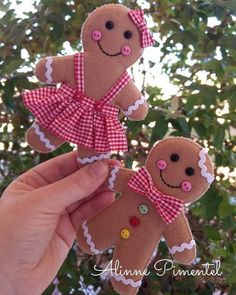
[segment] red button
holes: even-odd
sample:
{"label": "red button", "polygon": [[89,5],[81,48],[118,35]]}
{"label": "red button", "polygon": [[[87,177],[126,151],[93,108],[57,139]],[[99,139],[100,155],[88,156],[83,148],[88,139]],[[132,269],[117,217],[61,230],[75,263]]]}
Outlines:
{"label": "red button", "polygon": [[102,103],[97,102],[96,104],[95,102],[94,109],[97,111],[102,111],[103,107]]}
{"label": "red button", "polygon": [[140,221],[139,218],[138,218],[134,216],[132,217],[131,217],[129,221],[131,226],[136,227],[138,227],[140,225]]}
{"label": "red button", "polygon": [[76,91],[74,96],[74,100],[75,99],[81,102],[82,102],[83,98],[83,94],[81,92],[77,91]]}

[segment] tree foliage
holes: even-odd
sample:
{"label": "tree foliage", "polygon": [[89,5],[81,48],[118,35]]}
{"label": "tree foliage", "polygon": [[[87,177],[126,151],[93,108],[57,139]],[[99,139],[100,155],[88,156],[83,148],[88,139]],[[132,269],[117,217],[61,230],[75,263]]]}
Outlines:
{"label": "tree foliage", "polygon": [[[186,1],[176,0],[165,0],[153,1],[144,1],[146,13],[153,21],[153,30],[158,41],[157,47],[161,49],[161,59],[162,71],[169,76],[171,82],[177,86],[178,91],[168,99],[163,99],[163,93],[160,84],[154,86],[144,83],[144,89],[150,98],[150,111],[144,122],[126,122],[129,132],[130,151],[123,157],[127,168],[137,162],[143,164],[146,155],[155,141],[169,135],[193,138],[203,145],[209,148],[209,152],[215,161],[216,180],[211,188],[202,199],[189,208],[188,217],[196,239],[198,248],[198,256],[203,264],[220,258],[223,277],[174,277],[170,272],[162,277],[157,277],[151,267],[152,274],[144,282],[139,294],[198,294],[207,295],[218,289],[236,295],[236,277],[235,208],[236,202],[235,187],[236,143],[236,84],[236,6],[234,0],[190,0]],[[70,150],[70,146],[66,145],[52,155],[42,156],[31,150],[25,142],[25,132],[30,125],[33,119],[24,107],[20,95],[23,90],[39,87],[39,83],[33,79],[33,71],[35,63],[40,57],[59,54],[66,54],[65,42],[71,46],[73,50],[81,50],[80,35],[82,25],[88,13],[98,6],[108,3],[122,3],[132,8],[138,7],[136,1],[128,0],[121,1],[73,0],[42,0],[34,2],[35,11],[28,12],[22,17],[17,16],[17,8],[12,8],[10,0],[0,1],[0,110],[1,132],[0,148],[1,152],[0,165],[0,186],[2,191],[10,181],[39,162]],[[60,283],[59,288],[63,294],[72,294],[70,291],[74,290],[74,294],[83,294],[78,289],[79,279],[82,275],[86,283],[102,288],[101,294],[115,294],[107,281],[102,281],[91,276],[95,259],[73,249],[58,275]],[[162,241],[155,259],[170,257],[165,245]],[[109,251],[96,259],[96,265],[103,265],[110,257]],[[155,68],[155,63],[150,59],[149,67],[142,72],[144,76]],[[51,286],[44,294],[51,294],[53,287]],[[213,19],[214,25],[208,22]],[[140,65],[145,62],[141,58]],[[18,5],[23,1],[17,1]],[[161,78],[155,77],[157,81]]]}

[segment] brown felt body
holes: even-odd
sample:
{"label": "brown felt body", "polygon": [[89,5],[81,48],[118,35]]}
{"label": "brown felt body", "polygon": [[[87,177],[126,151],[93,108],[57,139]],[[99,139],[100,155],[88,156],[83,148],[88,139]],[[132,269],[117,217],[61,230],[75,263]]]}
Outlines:
{"label": "brown felt body", "polygon": [[[128,15],[129,9],[124,6],[115,4],[105,5],[97,9],[89,16],[84,25],[82,32],[82,39],[84,51],[85,95],[93,98],[98,101],[115,83],[121,77],[128,67],[135,63],[141,56],[143,52],[140,41],[140,33],[139,31]],[[65,82],[74,87],[76,86],[74,64],[74,55],[59,57],[52,57],[53,61],[52,66],[52,80],[54,84]],[[114,99],[110,104],[116,106],[125,111],[137,100],[141,98],[142,94],[131,80],[126,86]],[[114,57],[108,56],[103,53],[96,42],[92,40],[91,35],[94,30],[99,30],[102,34],[102,38],[100,42],[105,51],[112,54],[120,51],[122,46],[126,45],[130,46],[132,53],[128,56],[121,55]],[[47,152],[47,148],[43,147],[36,133],[32,127],[27,137],[29,144],[37,150],[43,152]],[[146,117],[148,110],[148,104],[146,102],[130,115],[131,120],[142,120]],[[38,63],[35,70],[36,77],[42,82],[46,82],[45,74],[46,70],[45,66],[46,62],[46,57]],[[57,141],[63,142],[63,140],[58,140],[55,135],[47,133],[49,141],[57,147],[61,146]],[[106,22],[112,20],[115,25],[113,30],[107,30],[105,26]],[[134,34],[132,38],[128,40],[124,38],[124,31],[129,30]],[[82,150],[83,155],[86,149]],[[94,155],[97,155],[95,150]]]}
{"label": "brown felt body", "polygon": [[[199,159],[199,153],[203,148],[198,144],[189,139],[181,137],[170,137],[159,142],[155,145],[149,155],[146,163],[146,167],[152,174],[154,183],[163,193],[172,195],[184,201],[184,203],[190,203],[201,197],[208,188],[209,186],[205,178],[201,176],[201,171],[198,165]],[[190,181],[192,185],[192,188],[190,192],[184,192],[180,189],[172,188],[166,185],[161,179],[160,172],[157,168],[157,162],[160,160],[165,160],[167,164],[167,168],[163,171],[162,176],[166,183],[172,186],[179,186],[184,181]],[[206,166],[209,172],[213,175],[213,167],[209,157],[207,156]],[[194,175],[190,176],[186,175],[185,171],[188,167],[192,167],[194,170]],[[172,154],[178,154],[180,159],[176,162],[172,162],[170,158]]]}
{"label": "brown felt body", "polygon": [[[38,152],[43,153],[49,153],[50,151],[40,139],[38,135],[36,133],[34,128],[32,127],[30,127],[27,132],[26,135],[26,139],[29,144],[32,148]],[[51,144],[58,148],[64,143],[64,140],[63,140],[41,126],[39,126],[39,130],[45,135],[45,138],[49,139],[50,143]]]}
{"label": "brown felt body", "polygon": [[[121,168],[116,175],[116,180],[114,184],[114,190],[122,193],[121,197],[101,213],[87,222],[88,229],[96,248],[101,251],[111,246],[115,247],[113,261],[118,259],[123,269],[144,271],[147,267],[151,259],[154,250],[163,235],[169,248],[175,246],[179,246],[183,243],[189,243],[193,238],[187,219],[182,211],[174,221],[170,224],[166,225],[154,208],[152,204],[147,198],[136,193],[128,188],[127,184],[129,180],[135,172],[128,169]],[[197,164],[199,160],[199,153],[202,147],[190,140],[183,138],[169,138],[156,144],[151,151],[146,163],[146,167],[151,175],[155,186],[165,194],[169,194],[190,203],[201,196],[209,186],[205,178],[199,175],[200,169]],[[191,181],[193,188],[192,192],[184,192],[180,189],[171,188],[164,184],[160,176],[160,172],[157,166],[157,162],[161,159],[167,161],[167,167],[165,171],[167,180],[176,185],[181,182],[187,180]],[[194,246],[190,249],[186,249],[182,252],[176,252],[173,256],[174,260],[184,264],[190,264],[194,259],[196,255],[196,247]],[[113,277],[112,282],[115,289],[119,294],[132,295],[137,293],[138,289],[116,281]],[[77,235],[77,239],[80,247],[87,253],[92,254],[90,249],[84,236],[83,229],[80,228]],[[140,224],[137,228],[130,225],[129,220],[132,216],[139,218]],[[139,212],[139,206],[142,204],[148,205],[149,210],[148,214],[144,215]],[[188,178],[185,172],[185,168],[193,165],[195,174]],[[127,239],[123,239],[120,234],[122,229],[126,229],[130,231],[130,237]],[[173,153],[178,153],[179,157],[178,163],[169,161],[170,157]],[[206,164],[209,172],[213,173],[213,168],[209,157],[207,156]],[[141,275],[134,276],[129,274],[126,279],[130,278],[135,281],[142,279]]]}
{"label": "brown felt body", "polygon": [[[150,262],[150,258],[155,249],[165,227],[166,227],[164,223],[156,213],[154,208],[150,202],[145,198],[133,192],[126,188],[121,197],[116,201],[106,210],[97,216],[90,220],[87,223],[92,239],[98,250],[103,250],[109,247],[115,246],[113,258],[114,263],[118,259],[120,264],[124,270],[145,270]],[[80,229],[77,234],[77,238],[80,248],[87,253],[92,254],[84,238],[82,229]],[[113,280],[113,285],[120,294],[132,294],[133,288],[124,285]],[[133,215],[140,219],[140,226],[136,228],[132,227],[129,223],[129,220]],[[139,205],[146,204],[149,208],[149,214],[143,216],[139,211]],[[121,238],[121,232],[124,228],[130,231],[130,236],[127,240]],[[126,276],[136,281],[142,279],[142,276]]]}

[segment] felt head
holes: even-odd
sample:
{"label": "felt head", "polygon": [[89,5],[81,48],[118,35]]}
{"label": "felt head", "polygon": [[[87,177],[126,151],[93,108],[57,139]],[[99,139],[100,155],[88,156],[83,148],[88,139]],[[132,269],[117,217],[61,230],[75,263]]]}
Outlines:
{"label": "felt head", "polygon": [[191,202],[201,197],[208,188],[214,178],[213,175],[213,166],[209,157],[204,149],[200,145],[188,139],[179,137],[171,137],[157,143],[151,151],[146,163],[146,167],[149,171],[151,173],[154,184],[159,190],[166,194],[171,195],[180,199],[187,203]]}
{"label": "felt head", "polygon": [[105,5],[98,8],[87,18],[82,31],[82,39],[84,50],[89,53],[93,54],[94,58],[101,59],[105,62],[116,64],[121,64],[125,68],[127,68],[136,62],[141,56],[143,52],[143,47],[147,46],[143,40],[147,40],[148,33],[145,30],[145,21],[142,22],[142,15],[140,15],[122,5],[116,4],[108,4],[110,5]]}

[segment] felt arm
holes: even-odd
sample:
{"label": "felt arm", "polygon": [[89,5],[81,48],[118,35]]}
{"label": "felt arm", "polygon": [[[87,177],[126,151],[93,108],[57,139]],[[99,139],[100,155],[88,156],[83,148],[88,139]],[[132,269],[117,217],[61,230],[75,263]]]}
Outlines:
{"label": "felt arm", "polygon": [[105,188],[117,192],[123,192],[126,186],[128,181],[132,176],[134,172],[132,170],[124,168],[121,168],[117,166],[113,166],[109,168],[109,172],[108,177],[105,183]]}
{"label": "felt arm", "polygon": [[130,81],[117,97],[115,101],[116,101],[118,105],[122,110],[125,116],[132,120],[137,121],[145,119],[146,115],[147,115],[149,106],[148,105],[145,98],[142,94],[137,88],[133,82],[134,81]]}
{"label": "felt arm", "polygon": [[195,259],[196,253],[196,244],[193,238],[189,225],[188,221],[183,212],[181,212],[174,222],[170,224],[164,232],[164,237],[168,246],[170,252],[175,259],[177,261],[184,264],[191,264],[194,259]]}
{"label": "felt arm", "polygon": [[64,82],[68,82],[72,86],[74,86],[74,55],[69,55],[71,56],[57,57],[47,57],[40,60],[36,66],[35,70],[35,74],[39,81],[43,82],[44,83],[52,84]]}

